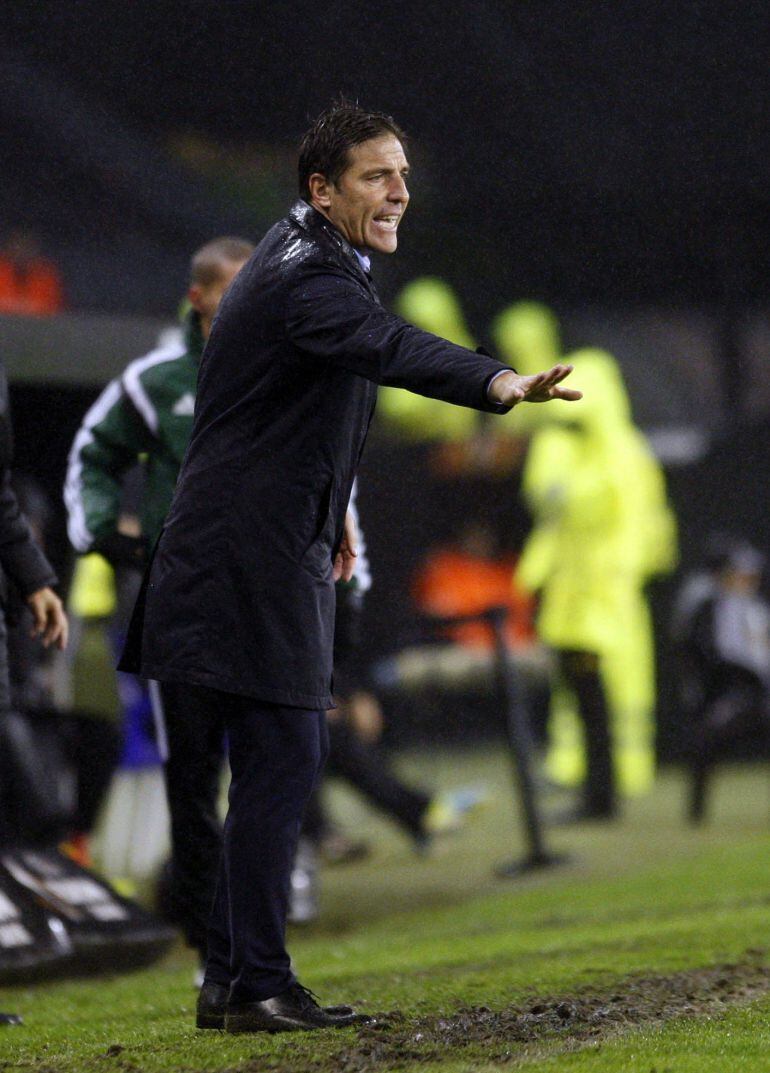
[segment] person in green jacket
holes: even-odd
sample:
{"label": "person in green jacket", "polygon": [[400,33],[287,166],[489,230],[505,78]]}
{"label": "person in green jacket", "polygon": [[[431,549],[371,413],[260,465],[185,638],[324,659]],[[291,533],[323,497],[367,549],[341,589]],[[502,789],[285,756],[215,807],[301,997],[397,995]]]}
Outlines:
{"label": "person in green jacket", "polygon": [[[110,382],[87,413],[76,436],[69,457],[65,491],[70,542],[78,553],[101,552],[109,561],[143,565],[147,549],[154,544],[169,509],[180,465],[191,434],[199,361],[217,309],[225,290],[252,252],[252,244],[241,238],[218,238],[200,248],[192,259],[188,297],[191,308],[185,319],[182,340],[161,347],[131,362],[119,377]],[[140,511],[141,534],[133,537],[120,531],[120,510],[125,474],[140,461],[144,467],[144,478]]]}
{"label": "person in green jacket", "polygon": [[[180,466],[191,435],[199,361],[221,298],[255,247],[242,238],[223,237],[205,244],[192,258],[188,300],[191,308],[185,319],[182,339],[157,349],[131,362],[119,377],[110,382],[86,414],[70,451],[64,497],[68,512],[68,532],[73,547],[80,553],[100,552],[113,566],[132,566],[143,569],[169,510]],[[207,910],[213,900],[215,871],[210,859],[218,860],[221,835],[217,812],[223,731],[221,721],[204,712],[194,712],[179,702],[174,684],[150,684],[163,759],[171,825],[172,856],[171,895],[176,915],[189,943],[205,957]],[[139,535],[122,531],[121,502],[125,477],[139,462],[143,469]]]}

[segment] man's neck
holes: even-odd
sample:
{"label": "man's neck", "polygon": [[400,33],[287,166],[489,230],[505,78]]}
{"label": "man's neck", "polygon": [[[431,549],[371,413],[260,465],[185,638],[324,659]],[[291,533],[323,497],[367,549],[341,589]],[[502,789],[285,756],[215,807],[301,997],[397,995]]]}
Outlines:
{"label": "man's neck", "polygon": [[308,204],[328,221],[348,244],[355,254],[365,274],[369,275],[371,270],[371,262],[369,254],[365,249],[360,249],[352,245],[346,237],[335,224],[323,208],[309,200]]}

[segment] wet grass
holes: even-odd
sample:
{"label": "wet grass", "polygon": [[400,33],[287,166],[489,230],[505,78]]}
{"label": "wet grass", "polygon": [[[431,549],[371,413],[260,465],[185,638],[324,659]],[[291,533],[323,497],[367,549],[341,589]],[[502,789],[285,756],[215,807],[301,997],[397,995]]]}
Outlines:
{"label": "wet grass", "polygon": [[43,1073],[228,1070],[341,1073],[394,1070],[575,1070],[705,1073],[732,1068],[751,1073],[768,1069],[767,967],[770,962],[770,828],[768,816],[770,773],[758,768],[732,768],[718,776],[711,822],[695,832],[684,821],[684,783],[675,771],[664,775],[655,794],[630,804],[621,823],[605,827],[586,825],[550,834],[552,847],[571,854],[566,865],[511,882],[495,877],[494,865],[522,855],[504,758],[493,753],[406,759],[404,770],[446,786],[484,782],[492,802],[461,834],[445,840],[429,858],[417,858],[406,839],[339,790],[333,802],[348,824],[372,840],[373,856],[358,864],[325,870],[322,920],[307,930],[294,930],[291,947],[301,979],[327,1002],[351,1001],[380,1016],[379,1027],[303,1035],[238,1037],[193,1030],[192,958],[180,947],[161,966],[129,976],[71,981],[0,993],[0,1008],[16,1009],[25,1016],[25,1027],[0,1031],[0,1068]]}

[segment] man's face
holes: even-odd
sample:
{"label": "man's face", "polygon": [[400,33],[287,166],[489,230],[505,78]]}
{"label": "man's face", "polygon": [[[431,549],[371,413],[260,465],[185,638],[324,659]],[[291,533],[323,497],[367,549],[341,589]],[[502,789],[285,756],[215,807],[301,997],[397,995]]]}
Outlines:
{"label": "man's face", "polygon": [[321,175],[311,176],[310,187],[313,206],[321,210],[351,244],[360,249],[366,248],[383,253],[393,253],[397,246],[397,230],[409,199],[406,183],[409,167],[401,143],[394,135],[386,134],[357,145],[348,151],[348,165],[336,184],[330,183]]}
{"label": "man's face", "polygon": [[200,316],[201,329],[204,339],[208,338],[213,320],[225,292],[234,278],[243,266],[246,261],[225,261],[220,263],[220,269],[216,279],[208,284],[192,284],[189,290],[188,295],[191,304]]}

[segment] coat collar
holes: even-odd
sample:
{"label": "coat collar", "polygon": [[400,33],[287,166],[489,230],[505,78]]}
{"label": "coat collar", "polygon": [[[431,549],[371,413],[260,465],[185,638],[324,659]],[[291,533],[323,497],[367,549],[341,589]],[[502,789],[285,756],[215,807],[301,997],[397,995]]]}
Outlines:
{"label": "coat collar", "polygon": [[375,294],[371,278],[364,271],[353,247],[325,216],[302,199],[298,199],[292,207],[289,213],[289,218],[307,232],[314,237],[324,236],[333,246],[340,255],[343,262],[348,268],[352,268],[358,277],[364,280],[368,288]]}

